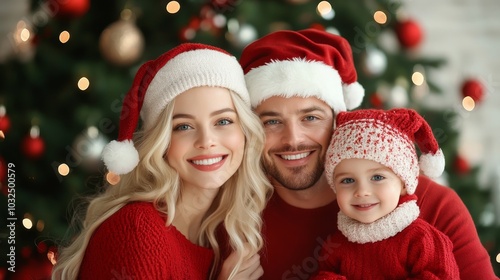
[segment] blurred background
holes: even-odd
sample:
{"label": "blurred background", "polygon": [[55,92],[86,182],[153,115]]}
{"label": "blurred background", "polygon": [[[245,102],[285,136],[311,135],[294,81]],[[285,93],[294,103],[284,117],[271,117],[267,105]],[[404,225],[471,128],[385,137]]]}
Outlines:
{"label": "blurred background", "polygon": [[[110,180],[100,161],[100,154],[105,144],[116,138],[121,103],[139,66],[144,62],[183,42],[200,42],[222,47],[238,57],[245,46],[257,38],[280,29],[318,28],[344,36],[351,43],[360,83],[367,89],[363,108],[407,107],[416,109],[429,121],[446,157],[446,172],[438,181],[456,190],[470,211],[483,244],[488,251],[496,273],[500,275],[500,127],[500,96],[500,57],[497,53],[500,46],[500,4],[495,0],[390,1],[374,0],[328,1],[298,0],[184,0],[175,1],[0,0],[0,206],[0,224],[13,225],[0,227],[0,279],[47,279],[51,269],[51,259],[58,243],[71,237],[69,226],[73,213],[84,197],[97,193],[105,180]],[[16,274],[8,272],[10,255],[15,255]]]}

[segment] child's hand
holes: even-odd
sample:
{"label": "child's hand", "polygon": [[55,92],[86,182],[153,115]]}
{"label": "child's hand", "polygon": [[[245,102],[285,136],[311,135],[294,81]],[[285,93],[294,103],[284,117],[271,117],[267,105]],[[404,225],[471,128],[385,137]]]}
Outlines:
{"label": "child's hand", "polygon": [[[247,256],[247,250],[244,250],[243,255],[244,260],[242,263],[233,280],[256,280],[260,278],[263,274],[263,270],[260,264],[260,254],[255,254],[252,256]],[[232,252],[224,261],[222,267],[218,280],[227,280],[231,272],[235,266],[238,259],[238,252]]]}

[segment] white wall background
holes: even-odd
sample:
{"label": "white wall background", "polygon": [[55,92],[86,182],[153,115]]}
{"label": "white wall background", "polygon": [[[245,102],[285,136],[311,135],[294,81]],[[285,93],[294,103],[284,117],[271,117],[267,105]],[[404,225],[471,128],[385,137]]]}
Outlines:
{"label": "white wall background", "polygon": [[[480,181],[483,187],[493,187],[492,201],[496,209],[496,220],[500,225],[500,0],[442,0],[438,1],[424,0],[402,1],[405,12],[415,19],[419,21],[425,33],[425,38],[418,51],[423,55],[428,56],[444,57],[448,64],[427,75],[432,75],[432,80],[445,91],[443,96],[429,96],[427,101],[431,104],[455,109],[459,114],[456,124],[461,131],[460,148],[460,154],[469,161],[470,165],[481,165]],[[460,87],[464,79],[469,77],[474,77],[481,81],[485,87],[485,100],[471,112],[467,112],[462,109]]]}

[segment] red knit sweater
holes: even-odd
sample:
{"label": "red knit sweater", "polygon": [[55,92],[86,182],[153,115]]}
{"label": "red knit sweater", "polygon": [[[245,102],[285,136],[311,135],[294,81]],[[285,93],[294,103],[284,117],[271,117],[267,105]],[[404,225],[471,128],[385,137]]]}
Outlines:
{"label": "red knit sweater", "polygon": [[208,279],[213,259],[213,250],[193,244],[173,226],[165,227],[166,217],[157,211],[151,203],[137,202],[125,206],[102,223],[93,234],[87,247],[83,261],[80,267],[79,279],[187,279]]}
{"label": "red knit sweater", "polygon": [[[320,255],[321,248],[329,234],[337,231],[337,215],[339,208],[336,201],[326,206],[314,209],[301,209],[289,205],[275,194],[264,211],[264,225],[263,232],[266,243],[261,255],[261,261],[264,271],[263,280],[296,279],[307,279],[318,271],[319,265],[318,259]],[[448,236],[452,242],[454,247],[453,252],[460,270],[460,278],[465,280],[490,279],[498,279],[495,275],[487,252],[480,242],[474,223],[467,209],[454,190],[441,186],[425,177],[420,177],[416,193],[421,213],[420,217]]]}
{"label": "red knit sweater", "polygon": [[338,215],[338,226],[340,230],[329,236],[320,256],[320,275],[313,280],[368,279],[426,279],[430,280],[453,279],[459,279],[459,270],[452,252],[453,246],[448,237],[423,220],[418,218],[419,210],[415,202],[416,195],[407,195],[400,198],[400,203],[396,209],[384,217],[370,224],[361,223],[350,218],[340,211]]}

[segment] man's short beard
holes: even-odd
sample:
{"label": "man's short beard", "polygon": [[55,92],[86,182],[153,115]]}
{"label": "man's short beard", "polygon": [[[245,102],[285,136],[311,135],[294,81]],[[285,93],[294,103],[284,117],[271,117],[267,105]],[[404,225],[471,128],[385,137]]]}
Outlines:
{"label": "man's short beard", "polygon": [[304,190],[309,188],[313,186],[321,177],[323,173],[324,169],[323,161],[320,157],[314,169],[306,174],[305,169],[309,166],[302,166],[288,169],[294,174],[289,176],[288,176],[279,171],[275,164],[273,162],[264,160],[263,164],[267,174],[275,180],[285,188],[291,190]]}

